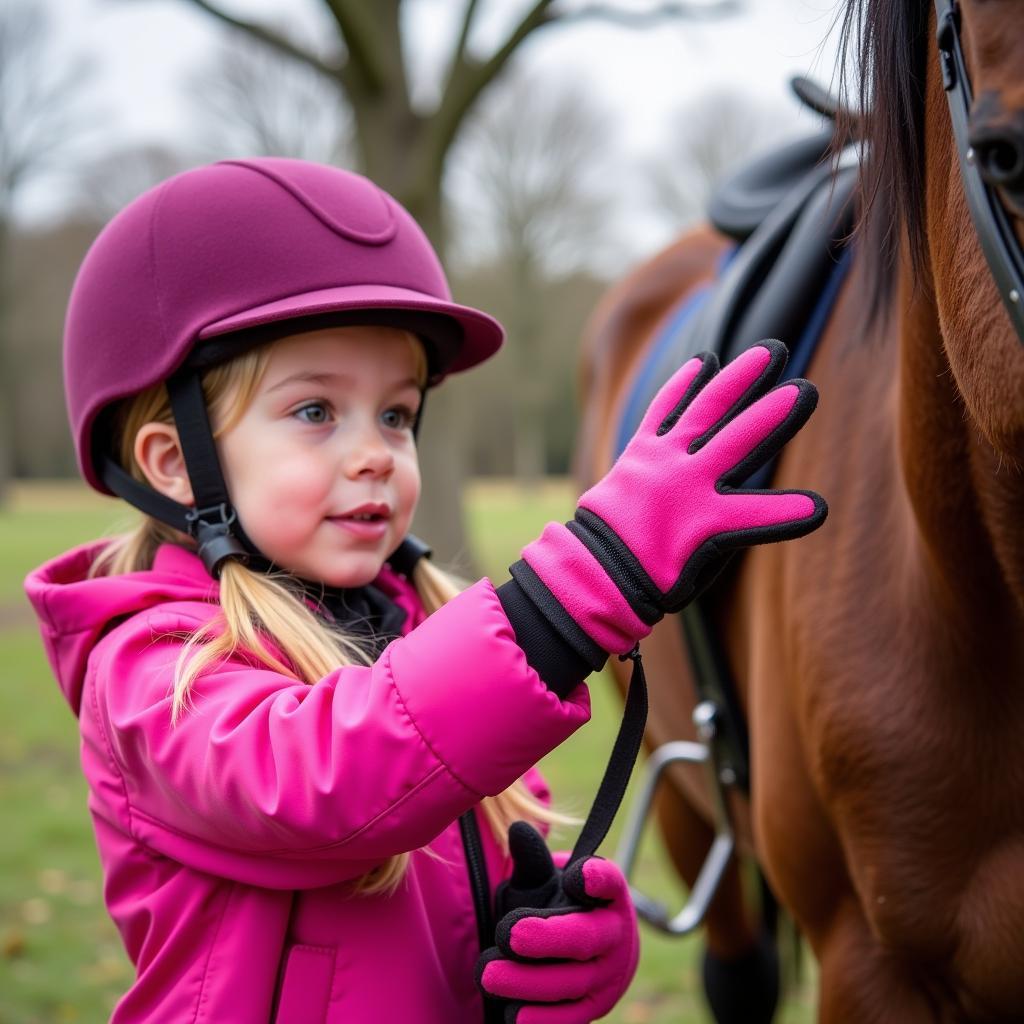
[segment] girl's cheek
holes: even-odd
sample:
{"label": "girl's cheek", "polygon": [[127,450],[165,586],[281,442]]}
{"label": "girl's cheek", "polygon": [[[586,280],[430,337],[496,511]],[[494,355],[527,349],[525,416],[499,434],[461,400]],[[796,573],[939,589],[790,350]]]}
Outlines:
{"label": "girl's cheek", "polygon": [[275,508],[320,511],[319,507],[330,495],[334,482],[334,473],[323,461],[305,454],[293,454],[264,464],[263,480],[266,506]]}

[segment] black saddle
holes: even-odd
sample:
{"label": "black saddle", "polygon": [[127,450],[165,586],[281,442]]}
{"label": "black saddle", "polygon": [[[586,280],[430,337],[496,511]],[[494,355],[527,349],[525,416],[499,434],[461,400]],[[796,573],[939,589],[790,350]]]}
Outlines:
{"label": "black saddle", "polygon": [[832,157],[832,127],[761,156],[729,177],[713,196],[708,210],[711,223],[738,244],[713,287],[700,296],[698,308],[688,308],[688,315],[673,317],[656,341],[627,402],[619,432],[620,451],[638,427],[643,414],[660,387],[684,361],[700,352],[713,351],[723,363],[764,338],[778,338],[791,349],[787,377],[798,376],[806,367],[827,311],[822,301],[833,298],[846,265],[854,215],[852,197],[858,169]]}
{"label": "black saddle", "polygon": [[[854,221],[853,195],[858,171],[849,154],[833,155],[834,128],[830,125],[818,133],[775,150],[740,168],[722,184],[710,202],[708,214],[713,225],[738,243],[711,287],[691,297],[669,320],[652,347],[627,400],[619,432],[619,451],[629,441],[656,392],[683,362],[700,352],[713,351],[724,363],[764,338],[778,338],[791,348],[785,378],[797,377],[804,372],[852,259],[850,242]],[[684,609],[680,617],[700,699],[713,701],[718,713],[721,766],[743,789],[749,786],[748,736],[735,686],[717,636],[711,628],[705,601],[699,600]],[[827,117],[835,117],[839,105],[823,90],[804,78],[790,83],[802,101]],[[767,487],[774,467],[768,464],[752,476],[744,486]]]}

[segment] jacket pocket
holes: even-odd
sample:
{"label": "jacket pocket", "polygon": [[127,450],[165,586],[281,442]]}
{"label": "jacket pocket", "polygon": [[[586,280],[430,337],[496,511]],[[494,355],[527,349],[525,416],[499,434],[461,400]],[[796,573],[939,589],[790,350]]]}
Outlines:
{"label": "jacket pocket", "polygon": [[288,951],[281,982],[275,1024],[322,1024],[325,1020],[333,982],[336,951],[333,947],[295,945]]}

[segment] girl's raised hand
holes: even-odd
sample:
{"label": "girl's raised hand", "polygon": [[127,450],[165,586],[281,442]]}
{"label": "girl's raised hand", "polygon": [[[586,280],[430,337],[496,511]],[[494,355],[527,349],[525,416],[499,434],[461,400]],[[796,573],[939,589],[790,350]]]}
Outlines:
{"label": "girl's raised hand", "polygon": [[[523,551],[522,561],[512,567],[512,575],[561,635],[580,650],[580,630],[604,652],[627,653],[665,613],[678,611],[712,580],[733,550],[743,546],[798,537],[819,527],[828,513],[824,500],[813,491],[745,490],[741,484],[797,433],[816,407],[818,393],[811,383],[797,378],[775,387],[787,360],[786,347],[777,341],[762,341],[719,370],[716,357],[708,354],[687,361],[656,395],[637,432],[608,474],[580,498],[573,522],[551,525]],[[581,651],[590,662],[596,660],[594,652]]]}

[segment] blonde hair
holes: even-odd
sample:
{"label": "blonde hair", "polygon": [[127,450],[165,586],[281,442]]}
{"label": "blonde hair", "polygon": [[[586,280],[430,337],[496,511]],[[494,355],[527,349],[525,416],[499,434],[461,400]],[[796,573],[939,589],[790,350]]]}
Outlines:
{"label": "blonde hair", "polygon": [[[319,618],[303,598],[300,589],[287,573],[256,573],[237,561],[227,560],[220,569],[219,614],[187,637],[176,664],[171,715],[174,723],[191,710],[190,693],[195,680],[209,667],[241,651],[280,675],[311,685],[341,665],[371,665],[373,657],[360,641]],[[206,371],[203,377],[204,393],[217,436],[238,421],[253,396],[266,367],[271,344],[250,351]],[[195,550],[190,537],[148,516],[133,530],[112,540],[93,564],[89,575],[113,575],[149,569],[161,544],[172,543]],[[137,432],[146,422],[174,423],[166,388],[161,383],[122,404],[114,419],[115,445],[123,466],[140,482],[147,482],[133,452]],[[479,804],[497,841],[507,850],[507,830],[515,820],[526,820],[538,825],[569,824],[575,820],[545,807],[519,779],[500,795],[484,798]],[[454,579],[423,558],[413,570],[411,581],[428,615],[438,609],[462,589]],[[358,891],[367,894],[394,891],[406,873],[410,853],[393,856],[360,879]],[[426,378],[426,363],[421,344],[410,334],[418,359],[421,384]]]}

